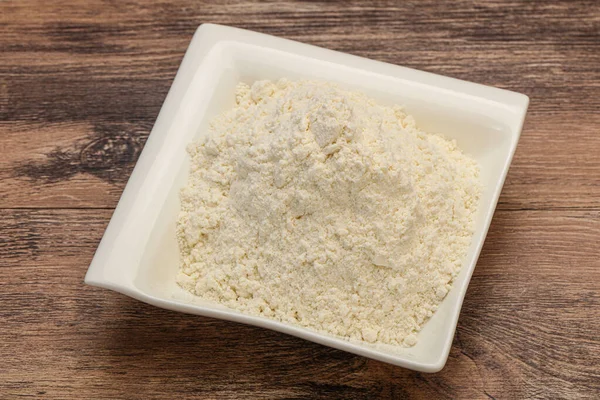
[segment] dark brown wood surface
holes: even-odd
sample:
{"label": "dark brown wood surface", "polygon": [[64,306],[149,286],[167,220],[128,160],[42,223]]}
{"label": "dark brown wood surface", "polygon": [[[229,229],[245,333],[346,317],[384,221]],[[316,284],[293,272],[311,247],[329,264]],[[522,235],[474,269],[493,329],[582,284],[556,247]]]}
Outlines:
{"label": "dark brown wood surface", "polygon": [[[13,1],[0,2],[0,123],[0,398],[164,399],[215,398],[415,398],[519,399],[524,398],[600,398],[600,1],[488,1],[327,2],[103,1]],[[532,98],[523,134],[480,259],[466,297],[449,361],[443,372],[431,375],[413,372],[262,329],[158,309],[109,291],[83,285],[84,274],[164,99],[195,28],[206,21],[250,29],[375,59],[526,93]]]}

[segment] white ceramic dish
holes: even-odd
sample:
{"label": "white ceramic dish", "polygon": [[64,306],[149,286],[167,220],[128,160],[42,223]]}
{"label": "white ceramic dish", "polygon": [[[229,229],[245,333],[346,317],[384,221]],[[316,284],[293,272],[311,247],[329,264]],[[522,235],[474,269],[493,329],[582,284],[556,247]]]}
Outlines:
{"label": "white ceramic dish", "polygon": [[[525,95],[366,59],[253,32],[217,25],[201,25],[195,34],[146,144],[99,246],[85,278],[86,283],[116,291],[156,306],[178,311],[245,323],[283,332],[322,344],[418,371],[435,372],[443,367],[447,359],[464,296],[482,246],[521,131],[529,99]],[[179,207],[178,191],[186,184],[188,169],[186,145],[203,134],[210,119],[234,104],[234,88],[239,81],[251,82],[261,79],[276,79],[282,77],[297,79],[305,78],[333,81],[344,87],[364,92],[383,103],[404,105],[422,130],[441,133],[457,140],[461,148],[479,161],[485,189],[482,197],[472,246],[452,289],[437,311],[420,332],[418,345],[410,348],[353,343],[268,319],[246,315],[201,300],[180,289],[175,282],[179,256],[175,235],[175,224]]]}

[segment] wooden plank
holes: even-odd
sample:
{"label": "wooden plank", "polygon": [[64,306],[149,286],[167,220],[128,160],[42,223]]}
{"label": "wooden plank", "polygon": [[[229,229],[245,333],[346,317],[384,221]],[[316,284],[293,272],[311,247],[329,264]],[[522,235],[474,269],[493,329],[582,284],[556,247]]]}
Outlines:
{"label": "wooden plank", "polygon": [[146,140],[149,129],[128,123],[113,123],[91,126],[86,123],[60,123],[56,124],[32,124],[23,129],[12,126],[4,130],[2,152],[4,156],[0,162],[0,208],[39,207],[114,208],[123,190]]}
{"label": "wooden plank", "polygon": [[[182,8],[166,3],[134,10],[134,3],[89,2],[84,8],[61,2],[43,5],[38,13],[28,13],[36,3],[25,1],[6,6],[8,18],[1,40],[6,51],[2,61],[3,88],[8,100],[2,112],[2,153],[9,156],[0,161],[0,207],[114,207],[162,103],[195,27],[202,22],[215,22],[241,26],[380,60],[528,93],[532,100],[523,135],[499,205],[500,209],[541,208],[599,208],[600,187],[600,137],[597,133],[600,104],[600,42],[594,15],[600,15],[598,2],[560,3],[546,7],[519,2],[509,6],[496,1],[474,8],[469,1],[449,4],[411,3],[402,8],[391,2],[375,8],[358,2],[342,9],[334,4],[246,3],[227,5],[200,1]],[[526,15],[534,21],[517,25]],[[378,24],[386,24],[387,30],[377,29]]]}
{"label": "wooden plank", "polygon": [[[150,131],[153,116],[138,122],[118,121],[93,125],[88,122],[20,124],[10,125],[3,129],[2,152],[5,156],[0,161],[0,208],[41,207],[111,208],[115,207]],[[525,128],[499,202],[498,209],[600,209],[600,137],[598,130],[600,114],[591,115],[577,121],[549,119],[542,114],[535,113],[528,116]]]}
{"label": "wooden plank", "polygon": [[598,238],[600,234],[600,211],[500,211],[496,214],[464,304],[455,341],[447,367],[439,374],[420,374],[314,344],[282,334],[237,324],[157,309],[112,292],[85,286],[82,280],[112,210],[5,210],[0,218],[0,297],[3,328],[0,332],[0,391],[13,396],[46,396],[50,398],[108,398],[123,397],[156,398],[163,395],[191,398],[201,395],[218,398],[312,398],[319,397],[372,398],[376,396],[474,398],[584,398],[600,391],[600,317],[600,279]]}

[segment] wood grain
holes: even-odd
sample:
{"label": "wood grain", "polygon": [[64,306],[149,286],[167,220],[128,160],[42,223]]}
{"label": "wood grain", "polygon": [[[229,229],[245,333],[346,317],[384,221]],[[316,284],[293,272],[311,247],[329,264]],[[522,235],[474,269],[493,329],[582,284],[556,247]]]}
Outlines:
{"label": "wood grain", "polygon": [[[24,398],[269,398],[415,398],[517,399],[526,398],[600,398],[600,144],[600,6],[597,1],[459,1],[443,3],[431,0],[399,2],[319,1],[292,2],[170,1],[20,1],[0,2],[0,122],[0,399]],[[380,60],[526,93],[532,98],[524,130],[482,253],[465,300],[449,362],[437,375],[416,373],[262,329],[158,309],[111,292],[84,286],[83,276],[146,139],[195,29],[203,22],[220,23],[259,31]]]}

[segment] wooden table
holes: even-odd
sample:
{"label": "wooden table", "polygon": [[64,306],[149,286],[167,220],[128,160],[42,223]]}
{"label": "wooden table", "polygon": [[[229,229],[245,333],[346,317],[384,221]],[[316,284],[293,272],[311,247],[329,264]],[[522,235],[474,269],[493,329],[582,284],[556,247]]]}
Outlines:
{"label": "wooden table", "polygon": [[[0,185],[0,398],[139,398],[402,398],[600,398],[600,3],[596,1],[535,2],[523,1],[473,3],[469,1],[340,2],[90,1],[18,1],[0,3],[1,78]],[[523,134],[480,259],[467,294],[448,365],[438,374],[417,373],[254,327],[161,310],[106,290],[84,286],[84,274],[164,99],[195,28],[204,21],[237,26],[379,60],[526,93],[532,99]]]}

